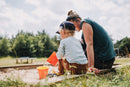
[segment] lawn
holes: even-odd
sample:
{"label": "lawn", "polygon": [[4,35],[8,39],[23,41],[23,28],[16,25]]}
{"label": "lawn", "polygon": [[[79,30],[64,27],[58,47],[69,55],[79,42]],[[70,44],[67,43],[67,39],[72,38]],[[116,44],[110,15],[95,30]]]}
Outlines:
{"label": "lawn", "polygon": [[[16,64],[16,58],[10,57],[11,56],[7,57],[4,57],[0,58],[0,66],[7,66],[20,65],[24,65],[22,64]],[[115,63],[123,64],[128,63],[130,63],[130,58],[119,58],[117,59],[116,59]],[[32,64],[43,64],[41,63],[46,62],[47,58],[37,58],[35,59],[34,59]],[[24,64],[26,64],[25,62]],[[25,61],[25,60],[24,59],[24,61]]]}
{"label": "lawn", "polygon": [[112,72],[107,74],[101,75],[97,75],[91,74],[85,76],[87,77],[82,77],[75,79],[70,80],[66,80],[61,83],[56,84],[56,87],[130,87],[130,66],[127,66],[120,68],[115,71],[117,72]]}
{"label": "lawn", "polygon": [[116,63],[123,64],[130,63],[130,58],[117,58],[115,62]]}
{"label": "lawn", "polygon": [[[90,74],[86,74],[86,76],[77,78],[75,79],[65,80],[60,83],[58,83],[50,86],[53,87],[130,87],[130,65],[128,65],[126,66],[117,68],[116,71],[117,72],[112,72],[105,74],[100,75]],[[6,81],[1,80],[0,83],[0,87],[11,87],[9,86],[14,87],[45,87],[39,84],[33,85],[34,84],[30,84],[32,85],[25,83],[19,79],[19,80],[12,79],[8,77]],[[130,63],[130,58],[119,58],[121,59],[116,59],[115,63],[126,64],[126,63]],[[5,59],[0,59],[0,63],[1,65],[2,61],[1,63],[2,60],[6,60],[6,64],[8,60],[9,61],[10,61],[9,63],[13,65],[16,65],[9,60],[16,60],[11,58],[8,59],[4,58]],[[43,58],[41,58],[34,61],[37,63],[41,62],[42,63],[41,61],[43,61]],[[3,64],[5,65],[4,62]],[[47,87],[49,86],[44,86]]]}
{"label": "lawn", "polygon": [[[20,64],[16,64],[16,58],[13,58],[9,56],[10,57],[4,57],[0,58],[0,66],[10,66],[19,65],[23,65],[27,63]],[[48,59],[46,58],[35,58],[37,59],[33,59],[33,63],[31,64],[43,64],[43,62],[44,62]],[[26,62],[26,60],[23,60],[23,62]],[[20,62],[20,61],[19,60],[19,62]]]}

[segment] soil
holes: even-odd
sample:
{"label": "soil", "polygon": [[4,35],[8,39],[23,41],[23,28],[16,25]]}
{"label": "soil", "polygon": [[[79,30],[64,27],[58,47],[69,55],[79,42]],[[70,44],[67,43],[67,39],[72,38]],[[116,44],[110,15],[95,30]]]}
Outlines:
{"label": "soil", "polygon": [[[43,81],[47,78],[39,80],[39,77],[38,70],[36,69],[20,70],[14,69],[9,68],[11,69],[6,69],[6,72],[4,72],[0,71],[0,80],[6,80],[8,78],[20,80],[26,83],[32,84],[36,84],[40,82],[45,82]],[[53,72],[54,69],[57,74],[58,71],[58,67],[56,66],[57,67],[51,66],[47,66],[49,67],[48,72],[48,74],[52,74]]]}

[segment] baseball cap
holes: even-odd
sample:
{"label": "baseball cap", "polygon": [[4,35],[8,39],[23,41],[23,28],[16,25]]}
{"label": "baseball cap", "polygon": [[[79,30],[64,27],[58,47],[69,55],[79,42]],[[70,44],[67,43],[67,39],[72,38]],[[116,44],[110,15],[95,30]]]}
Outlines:
{"label": "baseball cap", "polygon": [[[61,28],[59,29],[66,29],[71,30],[75,30],[75,27],[73,23],[68,21],[65,21],[61,23],[59,27]],[[56,33],[60,34],[60,32],[58,30]]]}

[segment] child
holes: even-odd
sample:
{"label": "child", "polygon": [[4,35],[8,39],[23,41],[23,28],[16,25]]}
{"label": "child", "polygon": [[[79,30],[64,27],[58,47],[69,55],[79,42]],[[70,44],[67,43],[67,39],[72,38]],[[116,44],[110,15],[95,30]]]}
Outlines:
{"label": "child", "polygon": [[61,35],[61,39],[62,39],[60,42],[60,46],[59,46],[57,54],[56,54],[59,61],[58,69],[59,71],[59,75],[63,75],[65,70],[70,71],[71,74],[85,74],[87,71],[87,64],[88,62],[83,50],[81,45],[80,41],[73,37],[75,33],[75,28],[74,24],[68,21],[64,21],[66,22],[62,22],[60,25],[60,30],[56,32],[59,33]]}

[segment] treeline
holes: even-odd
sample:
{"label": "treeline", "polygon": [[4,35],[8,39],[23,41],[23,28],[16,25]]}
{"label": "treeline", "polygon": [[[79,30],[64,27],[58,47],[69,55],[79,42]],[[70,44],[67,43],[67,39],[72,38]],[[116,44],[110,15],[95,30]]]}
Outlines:
{"label": "treeline", "polygon": [[[15,57],[46,57],[50,56],[50,55],[53,51],[57,51],[59,41],[58,43],[57,41],[57,37],[55,36],[51,38],[50,37],[44,30],[42,32],[38,31],[37,34],[30,33],[21,31],[17,33],[15,37],[13,35],[11,39],[10,39],[5,36],[5,37],[0,36],[0,57],[10,56]],[[129,54],[130,54],[130,38],[126,37],[121,40],[116,42],[114,45],[115,50],[117,55],[121,56],[125,56]]]}
{"label": "treeline", "polygon": [[121,56],[125,56],[129,54],[130,54],[130,38],[126,37],[124,38],[119,41],[118,41],[114,44],[114,48],[116,48],[116,50],[115,50],[117,55]]}
{"label": "treeline", "polygon": [[10,39],[6,37],[0,37],[0,57],[6,56],[21,57],[48,57],[53,51],[57,51],[58,46],[57,45],[57,39],[55,35],[53,38],[49,38],[51,37],[43,30],[42,32],[39,32],[39,30],[35,36],[33,33],[24,32],[22,31],[18,32],[16,36],[11,38],[12,39]]}

